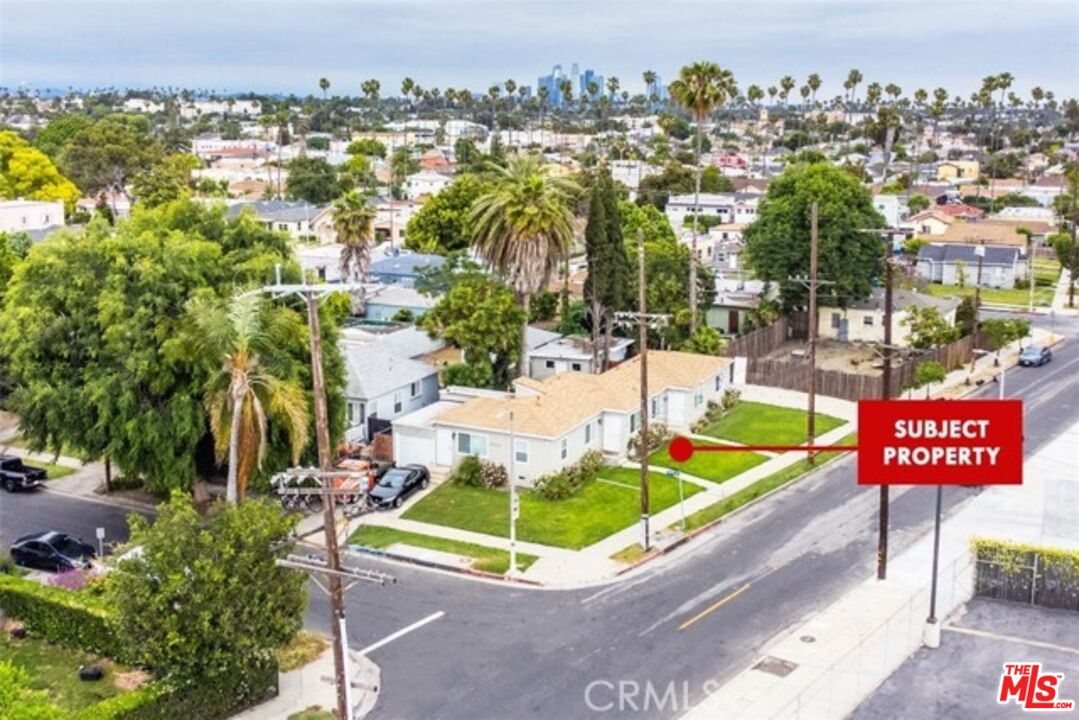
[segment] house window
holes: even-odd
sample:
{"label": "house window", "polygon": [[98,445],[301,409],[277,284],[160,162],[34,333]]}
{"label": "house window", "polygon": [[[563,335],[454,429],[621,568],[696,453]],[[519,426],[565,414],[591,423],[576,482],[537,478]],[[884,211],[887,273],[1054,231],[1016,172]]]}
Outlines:
{"label": "house window", "polygon": [[514,458],[516,463],[523,464],[527,464],[529,459],[528,444],[527,440],[518,439],[514,439]]}
{"label": "house window", "polygon": [[573,371],[580,372],[582,368],[581,364],[579,363],[572,363],[571,367]]}
{"label": "house window", "polygon": [[585,444],[587,445],[591,443],[592,435],[592,426],[590,422],[585,424]]}
{"label": "house window", "polygon": [[480,457],[485,457],[487,453],[487,440],[486,436],[470,434],[462,432],[458,434],[457,441],[458,453],[462,455],[476,455]]}
{"label": "house window", "polygon": [[553,360],[548,360],[544,362],[547,369],[551,369],[555,368],[555,361]]}
{"label": "house window", "polygon": [[630,415],[630,432],[632,433],[636,432],[639,419],[639,413],[634,413]]}
{"label": "house window", "polygon": [[651,415],[655,418],[658,414],[658,398],[653,398],[651,401]]}
{"label": "house window", "polygon": [[715,387],[715,391],[717,392],[721,390],[722,383],[722,379],[720,375],[716,375],[714,379]]}
{"label": "house window", "polygon": [[354,401],[349,401],[346,405],[346,414],[349,427],[356,427],[363,424],[365,407],[363,403]]}
{"label": "house window", "polygon": [[873,326],[874,324],[873,316],[869,315],[865,315],[863,318],[863,322],[864,326]]}
{"label": "house window", "polygon": [[394,414],[400,413],[403,408],[403,398],[402,393],[399,391],[394,393],[393,399],[394,405]]}
{"label": "house window", "polygon": [[837,329],[840,327],[841,314],[833,312],[831,315],[831,327]]}
{"label": "house window", "polygon": [[700,406],[703,402],[704,398],[703,392],[698,391],[694,395],[694,407]]}
{"label": "house window", "polygon": [[420,382],[414,382],[410,384],[410,397],[415,398],[419,396],[420,392]]}
{"label": "house window", "polygon": [[560,458],[563,460],[567,459],[568,455],[568,439],[563,437],[560,441]]}

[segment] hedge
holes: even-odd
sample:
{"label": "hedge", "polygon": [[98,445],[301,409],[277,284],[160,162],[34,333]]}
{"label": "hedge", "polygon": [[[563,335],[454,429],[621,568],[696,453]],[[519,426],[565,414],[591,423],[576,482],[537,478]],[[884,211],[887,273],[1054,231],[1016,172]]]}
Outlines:
{"label": "hedge", "polygon": [[[136,690],[111,697],[84,710],[76,716],[78,720],[219,720],[276,695],[278,674],[276,661],[254,665],[248,672],[235,673],[189,685],[175,685],[167,680],[159,680]],[[0,574],[0,608],[9,616],[20,621],[31,633],[57,643],[128,663],[138,663],[137,659],[128,657],[112,628],[110,611],[94,596],[42,584],[10,575]]]}
{"label": "hedge", "polygon": [[17,619],[32,633],[64,645],[116,659],[126,663],[133,659],[127,657],[112,627],[111,617],[105,607],[95,598],[89,595],[39,583],[10,575],[0,574],[0,607],[7,615]]}

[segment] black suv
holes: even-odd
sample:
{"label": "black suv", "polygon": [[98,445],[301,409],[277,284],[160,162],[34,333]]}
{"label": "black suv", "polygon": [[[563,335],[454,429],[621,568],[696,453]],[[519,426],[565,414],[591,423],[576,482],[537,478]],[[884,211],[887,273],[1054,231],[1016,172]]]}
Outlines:
{"label": "black suv", "polygon": [[40,487],[44,485],[47,478],[46,471],[40,468],[25,465],[20,457],[4,455],[0,457],[0,483],[6,491],[11,492],[18,490],[26,490]]}

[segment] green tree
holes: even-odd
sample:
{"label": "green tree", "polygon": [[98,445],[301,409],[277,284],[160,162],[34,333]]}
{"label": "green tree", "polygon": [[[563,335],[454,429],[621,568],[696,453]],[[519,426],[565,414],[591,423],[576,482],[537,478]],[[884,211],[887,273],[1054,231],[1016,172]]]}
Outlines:
{"label": "green tree", "polygon": [[75,134],[64,148],[61,157],[61,165],[67,175],[88,195],[98,195],[110,190],[114,195],[125,194],[127,184],[135,175],[150,168],[162,158],[163,150],[159,142],[149,135],[149,121],[143,116],[110,115]]}
{"label": "green tree", "polygon": [[931,384],[943,382],[946,378],[947,372],[943,365],[935,361],[925,361],[916,366],[913,382],[911,390],[926,387],[926,399],[929,399],[931,394]]}
{"label": "green tree", "polygon": [[980,331],[985,336],[989,348],[998,354],[999,363],[999,352],[1006,346],[1030,335],[1031,323],[1029,319],[1007,318],[990,318],[980,323]]}
{"label": "green tree", "polygon": [[935,306],[914,306],[909,307],[901,323],[908,328],[909,336],[909,345],[916,349],[927,349],[937,347],[958,339],[961,330],[951,325]]}
{"label": "green tree", "polygon": [[923,194],[919,193],[915,193],[908,198],[907,205],[912,214],[916,214],[922,212],[931,206],[931,200]]}
{"label": "green tree", "polygon": [[478,273],[452,286],[440,301],[424,315],[420,324],[430,335],[442,338],[463,351],[465,363],[473,368],[492,365],[491,381],[498,387],[505,387],[511,379],[510,369],[513,363],[520,355],[524,340],[521,327],[526,326],[527,314],[514,297],[514,293],[502,283]]}
{"label": "green tree", "polygon": [[0,716],[6,720],[62,720],[64,713],[51,703],[46,692],[41,690],[36,690],[31,687],[31,678],[25,670],[9,661],[0,661]]}
{"label": "green tree", "polygon": [[712,327],[702,326],[682,344],[681,348],[683,351],[707,355],[719,355],[725,343],[719,332]]}
{"label": "green tree", "polygon": [[76,135],[93,124],[92,120],[85,115],[77,113],[69,113],[53,119],[48,125],[39,132],[33,141],[34,147],[44,153],[54,162],[58,160],[65,145]]}
{"label": "green tree", "polygon": [[448,186],[438,193],[425,199],[418,212],[413,215],[406,227],[405,247],[427,253],[447,254],[467,249],[472,242],[471,209],[475,201],[484,191],[484,185],[478,177],[470,172],[459,176]]}
{"label": "green tree", "polygon": [[287,375],[289,363],[279,363],[276,357],[281,351],[276,339],[286,337],[294,328],[289,315],[265,310],[257,295],[243,294],[225,301],[202,296],[189,303],[188,311],[195,329],[196,344],[209,372],[205,388],[204,403],[208,413],[218,461],[228,460],[227,501],[236,504],[244,499],[249,478],[253,470],[263,464],[268,443],[267,436],[269,420],[277,421],[289,439],[292,464],[296,464],[308,443],[309,416],[307,398],[296,377]]}
{"label": "green tree", "polygon": [[[584,293],[593,310],[592,331],[594,346],[599,347],[599,334],[602,325],[606,339],[605,347],[610,347],[614,322],[614,313],[624,308],[628,300],[626,292],[630,274],[630,268],[622,233],[623,222],[613,182],[608,171],[604,169],[595,180],[589,205],[589,214],[585,231],[586,253],[588,272],[584,287]],[[605,351],[598,365],[606,370],[610,362]]]}
{"label": "green tree", "polygon": [[350,155],[360,155],[368,157],[376,157],[384,160],[387,152],[385,144],[373,138],[362,138],[353,141],[347,146],[346,153]]}
{"label": "green tree", "polygon": [[[728,99],[737,96],[737,87],[732,73],[711,62],[696,62],[681,69],[679,76],[670,86],[670,94],[678,104],[693,113],[696,129],[696,160],[695,205],[699,204],[702,168],[701,163],[701,146],[704,121],[714,108],[722,106]],[[691,332],[695,332],[698,325],[698,306],[696,272],[697,263],[691,260],[689,276],[689,301],[691,317]],[[695,258],[697,253],[697,226],[694,222],[691,244],[691,258]]]}
{"label": "green tree", "polygon": [[289,540],[297,520],[270,503],[254,502],[226,506],[207,520],[199,515],[188,498],[176,494],[163,506],[153,524],[137,514],[130,515],[131,542],[143,549],[139,555],[120,561],[105,583],[106,600],[117,616],[117,633],[132,655],[174,682],[199,684],[275,664],[275,652],[290,641],[301,627],[307,599],[305,574],[275,564],[289,552]]}
{"label": "green tree", "polygon": [[14,199],[19,198],[42,201],[64,201],[66,210],[70,212],[80,196],[79,189],[59,172],[50,159],[40,151],[30,146],[15,133],[0,130],[0,199]]}
{"label": "green tree", "polygon": [[135,175],[131,182],[133,194],[141,204],[152,207],[175,201],[189,195],[191,190],[191,171],[199,167],[200,161],[193,155],[178,153],[167,156],[157,163]]}
{"label": "green tree", "polygon": [[299,156],[287,163],[288,176],[286,190],[287,197],[292,200],[302,200],[314,204],[326,204],[338,198],[348,189],[346,180],[339,175],[338,171],[323,158]]}
{"label": "green tree", "polygon": [[471,220],[476,250],[494,271],[503,277],[516,294],[524,312],[520,327],[521,341],[517,375],[526,375],[525,361],[527,321],[531,297],[545,287],[569,250],[574,234],[571,200],[579,191],[578,186],[566,179],[552,176],[539,156],[518,156],[510,159],[505,168],[497,167],[492,172],[491,188],[483,193],[474,203]]}
{"label": "green tree", "polygon": [[757,219],[747,227],[744,236],[750,264],[759,278],[780,284],[780,297],[785,310],[806,307],[807,292],[801,284],[789,279],[808,276],[810,253],[811,206],[815,200],[819,206],[819,277],[834,284],[821,286],[817,293],[832,304],[843,306],[854,300],[868,297],[874,278],[880,276],[885,247],[879,235],[865,230],[883,227],[883,218],[875,211],[869,190],[841,168],[824,164],[797,165],[789,166],[782,176],[773,180],[759,208]]}
{"label": "green tree", "polygon": [[[370,265],[371,247],[374,237],[374,222],[377,210],[358,193],[354,191],[337,200],[334,205],[334,225],[337,241],[341,246],[340,263],[341,277],[348,282],[361,283],[366,280]],[[364,298],[361,290],[355,297],[359,304],[359,309],[363,308]]]}

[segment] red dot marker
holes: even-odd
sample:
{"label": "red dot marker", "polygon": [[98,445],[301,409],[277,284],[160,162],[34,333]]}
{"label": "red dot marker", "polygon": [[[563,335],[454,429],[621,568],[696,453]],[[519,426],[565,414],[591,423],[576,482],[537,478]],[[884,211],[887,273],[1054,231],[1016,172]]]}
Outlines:
{"label": "red dot marker", "polygon": [[679,436],[675,438],[670,442],[668,450],[671,459],[677,462],[686,462],[692,458],[694,451],[694,446],[689,438]]}

